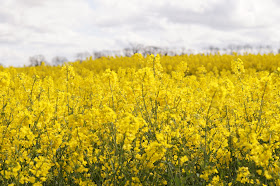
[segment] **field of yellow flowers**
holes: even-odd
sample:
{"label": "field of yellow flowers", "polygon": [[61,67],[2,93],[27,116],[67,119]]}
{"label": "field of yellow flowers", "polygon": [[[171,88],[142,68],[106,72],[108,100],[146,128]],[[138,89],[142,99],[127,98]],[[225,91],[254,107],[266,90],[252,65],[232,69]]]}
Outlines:
{"label": "field of yellow flowers", "polygon": [[269,54],[263,55],[246,54],[242,55],[210,55],[156,56],[152,55],[144,57],[138,53],[131,57],[102,58],[95,60],[90,58],[83,62],[75,62],[55,67],[42,65],[35,67],[13,68],[0,68],[0,185],[244,185],[280,185],[280,55]]}

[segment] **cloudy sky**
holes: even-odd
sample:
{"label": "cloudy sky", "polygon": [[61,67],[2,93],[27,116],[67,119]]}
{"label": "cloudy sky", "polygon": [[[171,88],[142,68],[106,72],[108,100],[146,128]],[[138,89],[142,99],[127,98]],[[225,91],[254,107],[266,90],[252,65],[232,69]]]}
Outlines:
{"label": "cloudy sky", "polygon": [[128,47],[130,43],[140,43],[146,45],[153,45],[172,48],[181,47],[193,49],[200,49],[211,45],[219,47],[224,47],[230,44],[272,45],[276,48],[280,46],[280,1],[276,0],[173,0],[68,0],[0,0],[0,63],[6,66],[20,66],[27,64],[30,56],[41,54],[49,61],[55,56],[65,56],[70,60],[74,60],[75,54],[79,52],[103,50],[116,50]]}

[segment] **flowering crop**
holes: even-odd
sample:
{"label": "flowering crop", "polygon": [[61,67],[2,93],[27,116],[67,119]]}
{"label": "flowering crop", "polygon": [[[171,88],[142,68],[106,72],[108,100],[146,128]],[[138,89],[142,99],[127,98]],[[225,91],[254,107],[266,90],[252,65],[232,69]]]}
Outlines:
{"label": "flowering crop", "polygon": [[145,58],[138,53],[131,57],[101,58],[96,60],[88,59],[82,63],[76,62],[56,67],[45,66],[17,68],[0,68],[0,185],[6,185],[166,185],[280,185],[280,117],[280,55],[202,55],[168,56],[150,55]]}

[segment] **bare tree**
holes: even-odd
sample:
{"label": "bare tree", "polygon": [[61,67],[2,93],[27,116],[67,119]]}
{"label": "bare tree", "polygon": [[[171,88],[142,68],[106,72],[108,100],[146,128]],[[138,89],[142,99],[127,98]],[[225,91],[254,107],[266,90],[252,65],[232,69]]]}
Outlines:
{"label": "bare tree", "polygon": [[133,52],[131,48],[124,48],[123,50],[124,56],[129,57],[133,55]]}
{"label": "bare tree", "polygon": [[166,48],[161,48],[161,55],[167,56],[168,54],[169,49],[165,47]]}
{"label": "bare tree", "polygon": [[175,56],[176,55],[176,51],[172,49],[168,49],[167,54],[167,55],[171,56]]}
{"label": "bare tree", "polygon": [[241,54],[242,52],[242,50],[243,46],[241,45],[237,45],[235,46],[236,50],[235,48],[236,53]]}
{"label": "bare tree", "polygon": [[244,51],[248,53],[252,52],[253,47],[249,44],[245,44],[243,47]]}
{"label": "bare tree", "polygon": [[189,55],[195,53],[195,50],[193,49],[187,49],[187,53],[185,53]]}
{"label": "bare tree", "polygon": [[143,48],[143,55],[146,56],[152,54],[161,54],[163,51],[163,49],[159,47],[155,46],[147,46]]}
{"label": "bare tree", "polygon": [[130,43],[131,52],[134,54],[139,53],[140,53],[143,48],[143,45],[141,44],[134,43]]}
{"label": "bare tree", "polygon": [[260,46],[257,46],[258,53],[261,53],[263,51],[264,47],[263,45],[258,45]]}
{"label": "bare tree", "polygon": [[209,49],[210,53],[215,54],[217,54],[218,53],[220,49],[217,47],[213,46],[209,46]]}
{"label": "bare tree", "polygon": [[230,49],[230,54],[234,54],[233,53],[236,47],[234,46],[236,45],[230,44],[228,47],[229,51]]}
{"label": "bare tree", "polygon": [[44,56],[40,54],[41,55],[37,55],[30,57],[29,58],[30,66],[38,66],[42,64],[42,62],[46,62],[46,60]]}
{"label": "bare tree", "polygon": [[266,51],[264,52],[269,53],[273,53],[273,50],[272,46],[268,45],[265,46]]}
{"label": "bare tree", "polygon": [[62,65],[64,62],[68,62],[68,59],[66,57],[60,56],[54,56],[56,57],[52,58],[52,64],[56,66],[58,65]]}
{"label": "bare tree", "polygon": [[112,52],[115,57],[120,56],[121,56],[121,51],[117,50],[113,50]]}
{"label": "bare tree", "polygon": [[81,53],[77,53],[76,56],[76,60],[81,62],[85,60],[87,60],[85,59],[91,56],[89,52],[79,52]]}
{"label": "bare tree", "polygon": [[180,55],[185,55],[187,52],[185,47],[182,47],[180,53]]}
{"label": "bare tree", "polygon": [[102,53],[103,55],[102,56],[106,57],[113,56],[113,54],[114,56],[113,51],[107,50],[103,50]]}
{"label": "bare tree", "polygon": [[102,51],[93,51],[93,58],[96,59],[103,57],[116,56],[117,52],[118,51],[104,50]]}
{"label": "bare tree", "polygon": [[94,51],[93,54],[94,59],[97,59],[103,57],[103,53],[100,51]]}

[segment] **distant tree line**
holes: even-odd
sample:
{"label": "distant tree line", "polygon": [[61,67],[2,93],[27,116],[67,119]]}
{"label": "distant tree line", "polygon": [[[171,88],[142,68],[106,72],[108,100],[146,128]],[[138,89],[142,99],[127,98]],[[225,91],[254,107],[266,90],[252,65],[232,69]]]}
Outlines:
{"label": "distant tree line", "polygon": [[68,62],[68,59],[66,57],[60,56],[56,56],[52,58],[52,63],[47,62],[45,57],[41,54],[37,55],[36,55],[29,57],[29,65],[32,66],[39,66],[43,64],[41,63],[45,63],[47,65],[53,65],[55,66],[63,64],[64,62]]}
{"label": "distant tree line", "polygon": [[[102,57],[117,56],[125,56],[130,57],[136,53],[140,53],[144,56],[151,54],[169,55],[170,56],[179,55],[192,54],[196,51],[192,49],[180,48],[174,49],[170,48],[154,46],[145,46],[141,44],[131,43],[129,47],[122,49],[124,50],[119,50],[115,51],[111,50],[93,51],[92,53],[88,52],[80,52],[75,55],[75,61],[79,61],[81,62],[85,60],[89,57],[92,56],[93,59],[97,59]],[[253,46],[248,44],[242,45],[235,45],[231,44],[224,48],[221,48],[213,46],[208,47],[203,49],[200,53],[208,54],[223,53],[231,54],[235,52],[240,54],[245,53],[274,53],[273,48],[269,45],[265,45]],[[68,62],[67,58],[63,56],[56,56],[52,58],[51,62],[47,62],[45,57],[41,54],[39,55],[31,56],[29,59],[29,66],[40,66],[43,62],[47,65],[52,65],[54,66],[61,65],[66,62]],[[280,49],[276,52],[280,54]]]}

